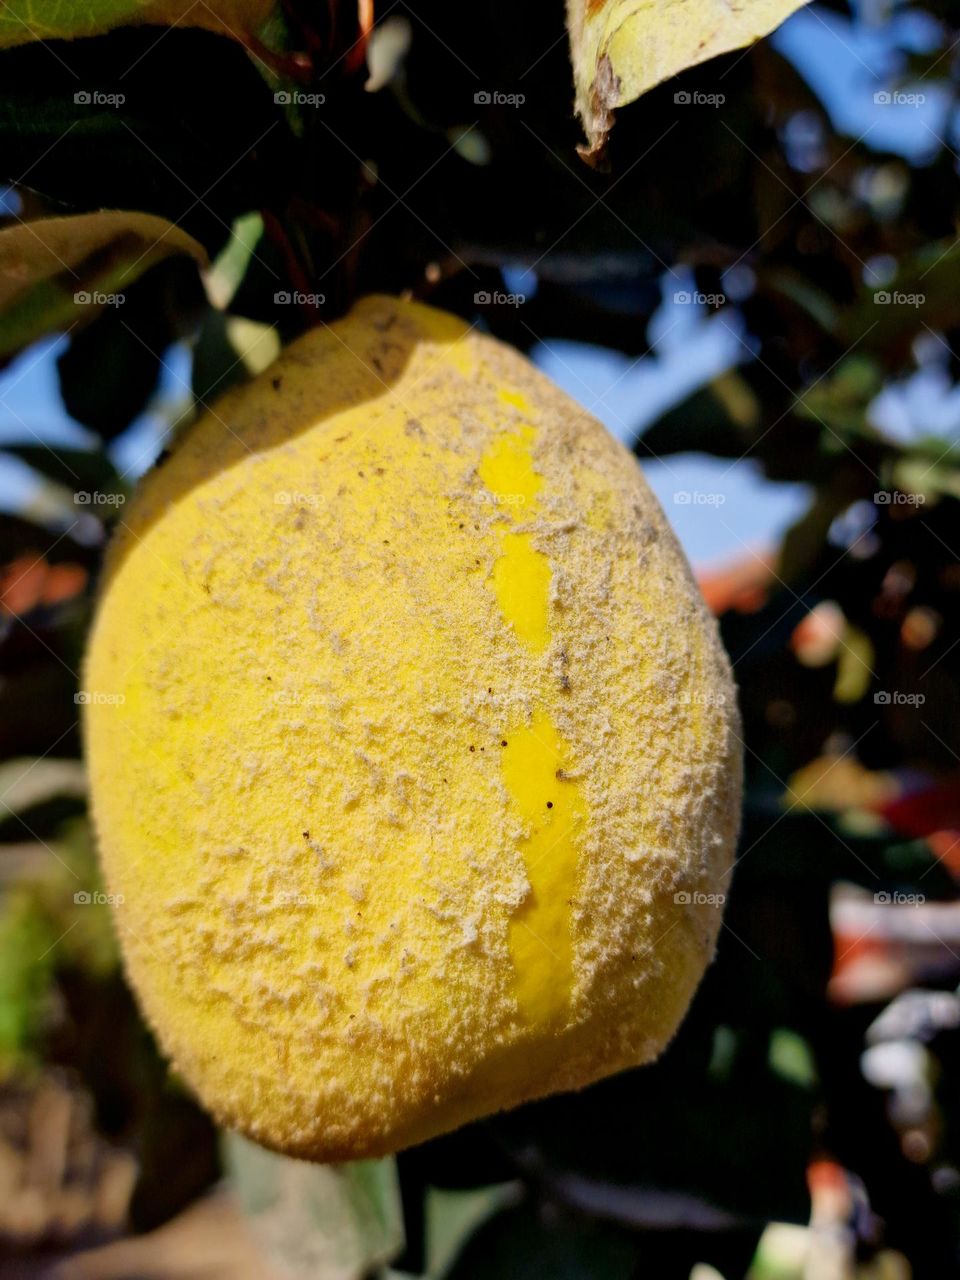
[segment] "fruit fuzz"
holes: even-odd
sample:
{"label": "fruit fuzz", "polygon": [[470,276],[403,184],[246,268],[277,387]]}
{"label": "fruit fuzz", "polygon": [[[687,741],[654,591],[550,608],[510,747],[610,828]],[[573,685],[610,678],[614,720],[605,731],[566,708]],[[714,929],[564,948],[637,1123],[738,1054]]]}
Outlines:
{"label": "fruit fuzz", "polygon": [[531,1098],[576,1087],[655,1057],[674,1034],[714,948],[738,820],[741,753],[730,668],[682,553],[631,455],[518,353],[430,307],[371,296],[341,321],[302,336],[261,377],[223,397],[142,485],[111,550],[86,664],[85,688],[125,695],[84,706],[96,828],[129,976],[165,1052],[217,1119],[276,1149],[325,1161],[384,1154]]}

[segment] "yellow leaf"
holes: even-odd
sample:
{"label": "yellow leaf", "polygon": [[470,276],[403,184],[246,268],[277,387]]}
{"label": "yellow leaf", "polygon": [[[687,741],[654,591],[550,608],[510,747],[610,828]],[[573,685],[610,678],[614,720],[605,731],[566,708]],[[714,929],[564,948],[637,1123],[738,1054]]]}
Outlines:
{"label": "yellow leaf", "polygon": [[575,109],[584,126],[588,143],[580,152],[588,160],[599,155],[612,124],[614,110],[628,104],[671,76],[719,55],[747,45],[770,33],[807,0],[567,0],[567,17],[576,92]]}
{"label": "yellow leaf", "polygon": [[177,253],[191,256],[202,266],[206,266],[207,253],[195,239],[164,218],[140,212],[110,210],[17,223],[0,230],[0,358],[7,357],[43,335],[93,318],[105,306],[123,306],[125,288],[161,259]]}

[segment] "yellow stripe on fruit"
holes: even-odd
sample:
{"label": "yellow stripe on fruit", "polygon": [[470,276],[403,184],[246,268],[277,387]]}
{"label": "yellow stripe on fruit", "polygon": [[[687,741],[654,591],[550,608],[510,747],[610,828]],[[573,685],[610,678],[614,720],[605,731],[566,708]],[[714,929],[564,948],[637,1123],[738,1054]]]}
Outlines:
{"label": "yellow stripe on fruit", "polygon": [[530,726],[513,730],[502,753],[502,775],[512,803],[529,834],[520,843],[530,887],[529,895],[510,921],[509,944],[516,972],[515,991],[524,1019],[537,1024],[557,1022],[567,1013],[573,978],[573,949],[570,922],[571,901],[577,885],[579,836],[587,812],[581,785],[563,777],[565,746],[549,715],[540,709],[533,715]]}
{"label": "yellow stripe on fruit", "polygon": [[529,534],[500,531],[500,554],[493,567],[492,583],[501,612],[513,628],[521,642],[533,653],[541,653],[550,642],[549,617],[549,593],[551,582],[551,572],[548,558],[533,548]]}
{"label": "yellow stripe on fruit", "polygon": [[[585,801],[581,787],[565,777],[565,746],[549,713],[538,707],[529,723],[509,730],[502,756],[502,777],[512,805],[526,832],[519,845],[531,890],[510,922],[509,945],[515,969],[515,993],[524,1020],[541,1025],[562,1021],[568,1010],[573,978],[573,948],[570,923],[571,902],[577,886],[579,829],[585,818]],[[512,626],[520,642],[533,654],[541,654],[551,642],[549,604],[552,575],[549,557],[534,548],[531,535],[508,527],[537,513],[543,479],[534,469],[532,451],[536,430],[524,424],[518,430],[500,435],[478,465],[480,477],[509,524],[498,530],[500,553],[494,565],[491,582],[502,616]],[[522,412],[530,411],[524,399],[505,390],[499,398]]]}

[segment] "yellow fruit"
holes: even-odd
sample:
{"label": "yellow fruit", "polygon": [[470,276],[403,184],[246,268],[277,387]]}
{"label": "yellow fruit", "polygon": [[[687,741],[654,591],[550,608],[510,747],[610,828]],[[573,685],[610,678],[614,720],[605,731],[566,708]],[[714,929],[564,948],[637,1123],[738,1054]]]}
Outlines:
{"label": "yellow fruit", "polygon": [[516,352],[421,304],[368,297],[344,320],[301,337],[256,382],[225,395],[141,487],[112,549],[86,664],[85,727],[101,853],[130,977],[166,1053],[218,1119],[277,1149],[326,1160],[391,1152],[483,1115],[653,1059],[674,1033],[714,948],[737,822],[740,768],[733,686],[725,657],[680,550],[630,454]]}

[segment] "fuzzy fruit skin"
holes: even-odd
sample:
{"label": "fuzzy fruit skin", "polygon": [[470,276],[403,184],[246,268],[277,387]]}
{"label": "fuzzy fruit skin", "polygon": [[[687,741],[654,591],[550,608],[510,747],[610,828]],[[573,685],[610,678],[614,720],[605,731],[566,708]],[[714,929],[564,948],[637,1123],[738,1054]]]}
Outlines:
{"label": "fuzzy fruit skin", "polygon": [[714,949],[727,880],[738,823],[741,765],[735,695],[728,663],[681,551],[631,455],[517,352],[422,304],[371,296],[340,321],[299,338],[258,380],[223,397],[137,492],[111,550],[85,667],[85,731],[100,849],[129,975],[148,1018],[176,1068],[221,1122],[281,1151],[327,1161],[384,1154],[504,1108],[652,1060],[672,1037]]}

